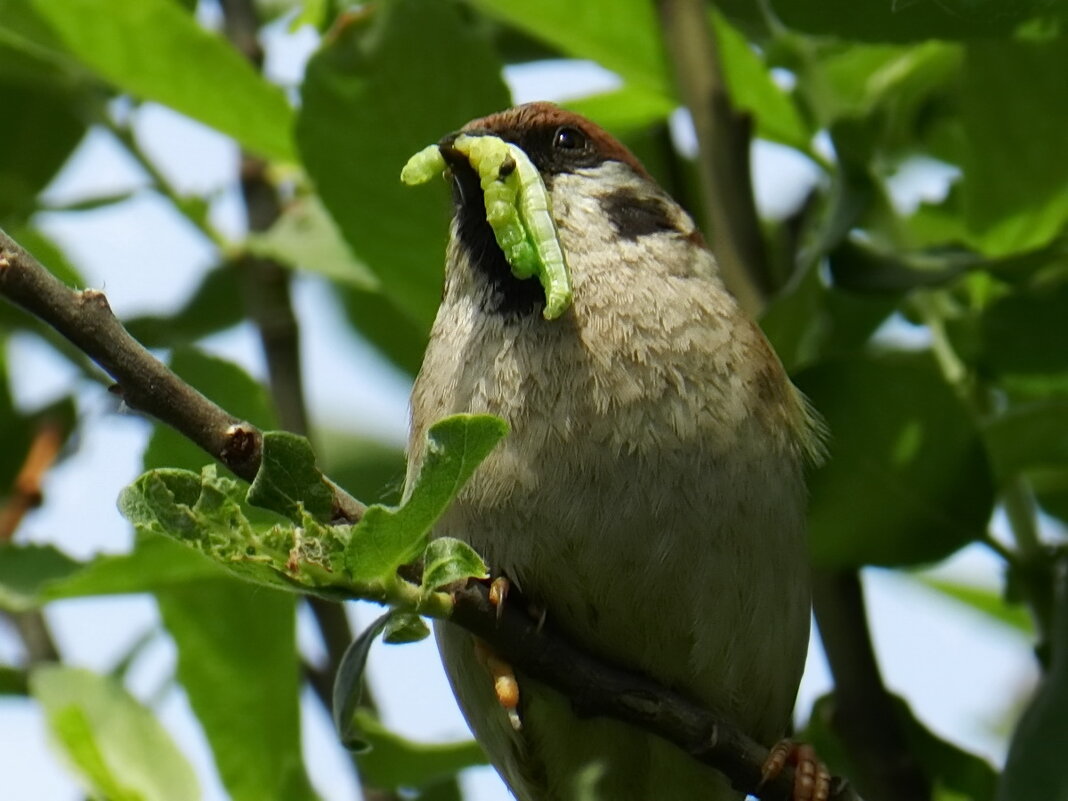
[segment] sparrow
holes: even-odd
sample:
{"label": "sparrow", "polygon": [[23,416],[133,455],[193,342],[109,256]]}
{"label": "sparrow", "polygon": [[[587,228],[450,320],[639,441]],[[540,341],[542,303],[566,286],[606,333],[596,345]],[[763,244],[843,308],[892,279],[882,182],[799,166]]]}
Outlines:
{"label": "sparrow", "polygon": [[[628,149],[595,123],[554,105],[539,101],[470,121],[459,133],[496,136],[521,148],[540,173],[573,282],[573,304],[555,320],[544,319],[545,293],[538,281],[514,277],[488,223],[478,176],[463,154],[449,147],[455,133],[440,143],[451,177],[454,212],[446,254],[443,297],[411,396],[409,478],[418,473],[429,425],[455,413],[487,413],[507,420],[511,433],[488,457],[440,520],[433,533],[465,540],[561,633],[591,654],[680,691],[770,747],[786,734],[810,635],[810,589],[805,537],[805,467],[821,453],[821,427],[756,324],[744,314],[721,280],[715,259],[690,216],[656,182]],[[715,801],[743,798],[721,774],[656,736],[620,722],[577,714],[568,698],[521,674],[517,728],[495,694],[481,642],[447,622],[435,630],[443,662],[463,714],[494,765],[519,801]]]}

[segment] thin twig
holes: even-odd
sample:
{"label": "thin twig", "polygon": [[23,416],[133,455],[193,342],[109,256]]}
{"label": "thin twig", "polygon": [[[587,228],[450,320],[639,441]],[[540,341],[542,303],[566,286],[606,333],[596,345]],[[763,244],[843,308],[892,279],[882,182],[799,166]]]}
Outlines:
{"label": "thin twig", "polygon": [[691,112],[698,143],[698,171],[706,208],[706,225],[711,247],[717,258],[725,284],[751,316],[758,317],[774,288],[753,191],[750,163],[752,118],[734,108],[725,84],[715,33],[711,27],[707,4],[701,0],[658,0],[667,53],[672,61],[681,98]]}
{"label": "thin twig", "polygon": [[[1038,521],[1038,508],[1031,485],[1025,475],[1014,475],[1007,479],[1001,489],[1001,502],[1006,512],[1015,552],[996,543],[1018,582],[1035,624],[1039,642],[1038,653],[1044,654],[1051,635],[1053,600],[1053,577],[1050,572],[1047,552],[1041,540]],[[955,389],[977,420],[989,419],[996,415],[997,406],[992,388],[966,364],[956,351],[945,325],[944,316],[940,311],[935,292],[915,293],[912,304],[931,334],[932,350],[947,383]],[[991,547],[997,542],[988,536],[987,545]]]}
{"label": "thin twig", "polygon": [[132,130],[128,127],[118,124],[105,114],[103,121],[108,130],[121,142],[128,152],[151,179],[153,187],[169,201],[173,209],[187,220],[205,237],[221,251],[225,252],[231,247],[224,236],[209,223],[206,215],[199,210],[199,204],[192,204],[187,199],[182,197],[142,148]]}
{"label": "thin twig", "polygon": [[[486,641],[521,673],[542,681],[576,699],[584,714],[605,716],[627,722],[668,739],[700,761],[722,770],[739,788],[753,792],[768,750],[723,720],[719,720],[698,705],[648,679],[607,665],[583,653],[509,603],[500,617],[484,585],[474,583],[457,594],[452,621]],[[227,442],[226,428],[241,423],[176,377],[129,336],[108,310],[102,294],[93,292],[90,304],[47,274],[39,264],[0,231],[0,293],[42,318],[111,372],[123,386],[125,396],[137,398],[140,407],[183,432],[220,461]],[[760,797],[768,801],[790,798],[794,770],[788,768],[761,791]],[[336,509],[363,509],[363,505],[334,486]],[[858,797],[845,782],[836,782],[831,801],[856,801]],[[259,432],[249,425],[245,433],[255,436],[258,467]],[[198,408],[186,414],[178,398]],[[246,475],[252,462],[246,460],[237,464]],[[218,454],[204,445],[218,445]],[[354,511],[348,519],[358,519],[360,514]]]}
{"label": "thin twig", "polygon": [[[4,232],[0,230],[0,293],[25,310],[45,321],[91,358],[117,382],[116,390],[130,408],[150,415],[177,430],[243,479],[252,482],[259,467],[263,436],[257,427],[228,413],[178,377],[131,336],[112,312],[103,293],[95,290],[76,291],[67,287],[47,271]],[[363,504],[335,486],[335,518],[357,522],[365,509]]]}

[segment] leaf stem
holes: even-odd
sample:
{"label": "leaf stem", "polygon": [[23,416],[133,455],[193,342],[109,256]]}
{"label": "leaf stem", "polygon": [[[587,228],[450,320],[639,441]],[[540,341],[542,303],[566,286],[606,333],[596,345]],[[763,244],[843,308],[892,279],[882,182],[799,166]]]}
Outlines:
{"label": "leaf stem", "polygon": [[233,245],[209,223],[205,214],[195,213],[189,199],[181,196],[166,177],[142,148],[132,130],[127,126],[119,124],[106,114],[102,122],[106,128],[120,141],[142,169],[147,173],[155,189],[170,201],[174,209],[187,220],[222,253],[230,253],[233,249]]}

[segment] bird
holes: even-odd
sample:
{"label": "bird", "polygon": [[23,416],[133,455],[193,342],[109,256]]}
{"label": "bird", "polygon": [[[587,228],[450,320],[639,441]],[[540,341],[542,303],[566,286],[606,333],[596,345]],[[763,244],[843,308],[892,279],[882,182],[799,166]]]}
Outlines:
{"label": "bird", "polygon": [[[469,544],[568,640],[613,665],[636,671],[685,694],[767,746],[779,741],[787,730],[806,655],[810,621],[810,587],[805,535],[805,467],[821,458],[821,423],[786,372],[758,325],[738,308],[698,227],[623,144],[590,120],[553,104],[538,101],[477,118],[440,141],[452,187],[453,213],[445,255],[443,295],[411,396],[409,478],[416,475],[425,454],[426,431],[436,420],[457,413],[486,413],[507,420],[511,432],[481,465],[436,525],[433,535],[455,537]],[[471,730],[511,791],[521,801],[717,801],[742,798],[723,775],[654,735],[617,721],[582,715],[556,690],[520,674],[519,727],[498,701],[480,641],[448,622],[435,627],[445,671]],[[573,303],[556,319],[544,319],[545,291],[538,281],[515,277],[488,224],[478,176],[464,155],[449,146],[459,134],[493,136],[519,147],[538,170],[573,281]]]}

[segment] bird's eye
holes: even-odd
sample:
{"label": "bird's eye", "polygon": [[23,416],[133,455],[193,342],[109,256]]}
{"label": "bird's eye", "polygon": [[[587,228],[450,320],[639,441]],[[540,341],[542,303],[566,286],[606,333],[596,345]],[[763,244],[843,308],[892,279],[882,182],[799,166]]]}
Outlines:
{"label": "bird's eye", "polygon": [[577,128],[569,126],[564,126],[557,129],[554,135],[553,142],[554,149],[563,150],[581,150],[586,148],[587,144],[586,136]]}

